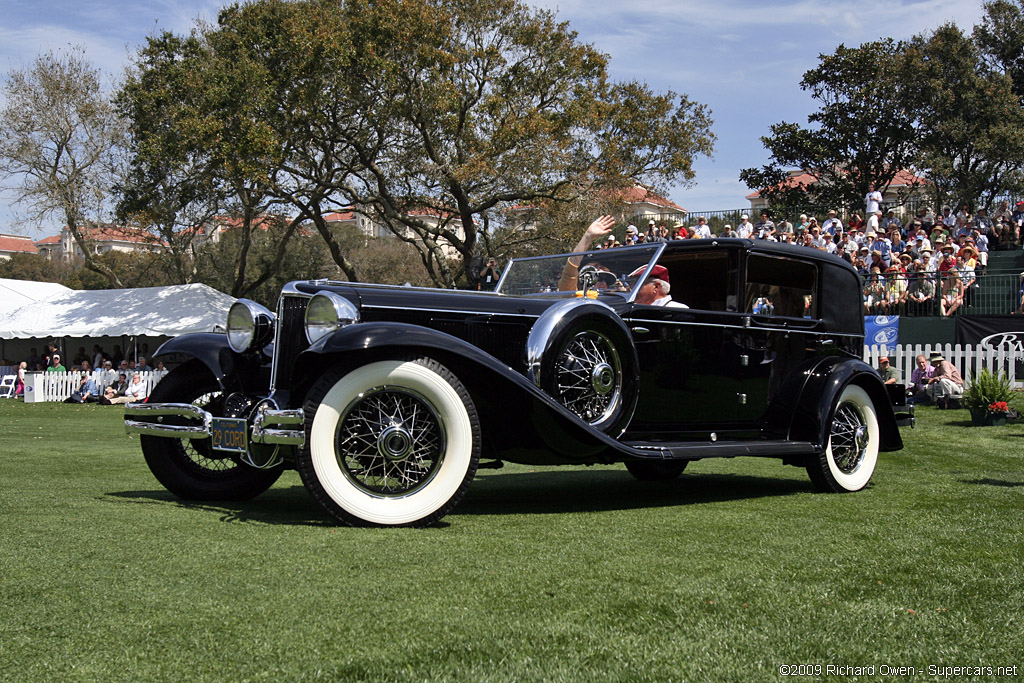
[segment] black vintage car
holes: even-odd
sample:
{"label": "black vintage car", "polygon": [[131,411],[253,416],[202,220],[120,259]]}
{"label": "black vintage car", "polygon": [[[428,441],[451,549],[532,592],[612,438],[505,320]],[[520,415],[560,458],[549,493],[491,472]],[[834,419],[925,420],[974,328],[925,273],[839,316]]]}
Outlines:
{"label": "black vintage car", "polygon": [[[708,238],[587,252],[574,269],[565,255],[511,261],[494,292],[472,292],[320,281],[291,282],[281,291],[276,314],[251,301],[239,300],[228,314],[226,334],[193,334],[168,341],[156,354],[175,368],[156,386],[148,402],[126,407],[126,429],[140,435],[146,461],[160,482],[180,497],[203,500],[252,498],[271,486],[285,468],[296,468],[309,492],[337,520],[356,525],[428,525],[456,507],[479,467],[499,467],[505,461],[535,465],[621,463],[639,480],[677,478],[691,460],[745,455],[772,457],[806,469],[815,488],[827,492],[857,492],[869,483],[880,451],[899,450],[903,445],[884,386],[875,370],[860,360],[864,329],[858,276],[846,262],[822,252],[761,241]],[[671,282],[671,297],[689,308],[636,303],[648,272]]]}

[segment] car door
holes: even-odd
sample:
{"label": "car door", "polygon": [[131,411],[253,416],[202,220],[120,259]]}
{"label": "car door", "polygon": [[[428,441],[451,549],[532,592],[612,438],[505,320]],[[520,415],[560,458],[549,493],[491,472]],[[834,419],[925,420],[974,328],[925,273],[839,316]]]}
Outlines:
{"label": "car door", "polygon": [[666,254],[658,262],[670,271],[673,298],[690,306],[686,308],[634,305],[623,315],[633,335],[639,359],[640,388],[637,406],[626,438],[676,440],[707,439],[712,431],[721,438],[743,438],[753,436],[751,421],[745,418],[743,403],[751,368],[749,362],[744,367],[742,350],[754,344],[749,331],[749,317],[736,310],[737,304],[739,250],[719,248]]}

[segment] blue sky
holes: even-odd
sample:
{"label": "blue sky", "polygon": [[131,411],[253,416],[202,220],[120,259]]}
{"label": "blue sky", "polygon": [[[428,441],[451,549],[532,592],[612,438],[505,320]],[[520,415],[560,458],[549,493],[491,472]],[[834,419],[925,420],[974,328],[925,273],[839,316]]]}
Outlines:
{"label": "blue sky", "polygon": [[[885,36],[901,39],[952,21],[967,30],[982,18],[981,0],[800,0],[778,1],[730,0],[644,0],[633,3],[605,0],[532,0],[535,5],[557,11],[559,18],[570,22],[581,38],[609,55],[612,78],[643,80],[656,89],[681,92],[711,108],[717,142],[713,159],[698,159],[694,186],[669,188],[668,196],[691,211],[745,207],[748,190],[738,179],[739,169],[764,164],[768,157],[759,140],[773,123],[783,120],[804,123],[814,104],[798,85],[803,73],[816,65],[819,54],[832,52],[841,43],[856,45]],[[197,18],[213,20],[223,3],[210,0],[82,0],[76,1],[6,0],[0,24],[0,68],[4,72],[29,65],[38,53],[74,45],[85,47],[87,57],[114,80],[122,71],[130,55],[154,30],[188,31]],[[17,210],[8,206],[9,194],[0,195],[0,232],[28,234],[36,238],[58,232],[59,224],[39,227],[15,224]]]}

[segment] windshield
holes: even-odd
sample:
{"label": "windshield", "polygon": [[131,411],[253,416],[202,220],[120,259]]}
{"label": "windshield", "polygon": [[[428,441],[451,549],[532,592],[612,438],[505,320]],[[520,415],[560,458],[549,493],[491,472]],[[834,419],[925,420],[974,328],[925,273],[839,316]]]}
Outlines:
{"label": "windshield", "polygon": [[631,299],[640,278],[632,274],[648,265],[657,258],[665,244],[654,244],[598,250],[583,253],[579,270],[584,277],[577,277],[574,268],[566,269],[569,254],[519,259],[513,260],[506,269],[496,291],[503,294],[517,296],[566,290],[577,290],[583,288],[582,280],[589,274],[594,283],[590,288],[605,291],[620,292]]}

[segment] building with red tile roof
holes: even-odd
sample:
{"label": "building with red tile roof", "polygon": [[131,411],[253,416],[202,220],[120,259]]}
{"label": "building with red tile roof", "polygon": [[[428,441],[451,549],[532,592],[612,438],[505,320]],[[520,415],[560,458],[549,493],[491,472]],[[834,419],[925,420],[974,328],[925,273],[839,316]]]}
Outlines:
{"label": "building with red tile roof", "polygon": [[8,260],[15,254],[21,253],[38,254],[38,249],[32,239],[26,236],[4,234],[0,234],[0,259]]}
{"label": "building with red tile roof", "polygon": [[[107,224],[83,229],[83,237],[93,254],[102,254],[110,252],[156,252],[165,250],[167,245],[155,235],[139,228]],[[59,235],[50,236],[34,242],[39,253],[51,259],[58,258],[66,260],[83,257],[83,252],[66,225]]]}
{"label": "building with red tile roof", "polygon": [[[899,170],[883,193],[883,205],[904,203],[910,196],[918,194],[918,189],[931,183],[926,179],[906,170]],[[818,183],[818,177],[808,172],[802,170],[798,171],[790,171],[788,178],[782,183],[786,187],[793,187],[808,188]],[[760,191],[755,191],[745,196],[750,203],[751,211],[757,211],[768,207],[768,201],[761,197]]]}

